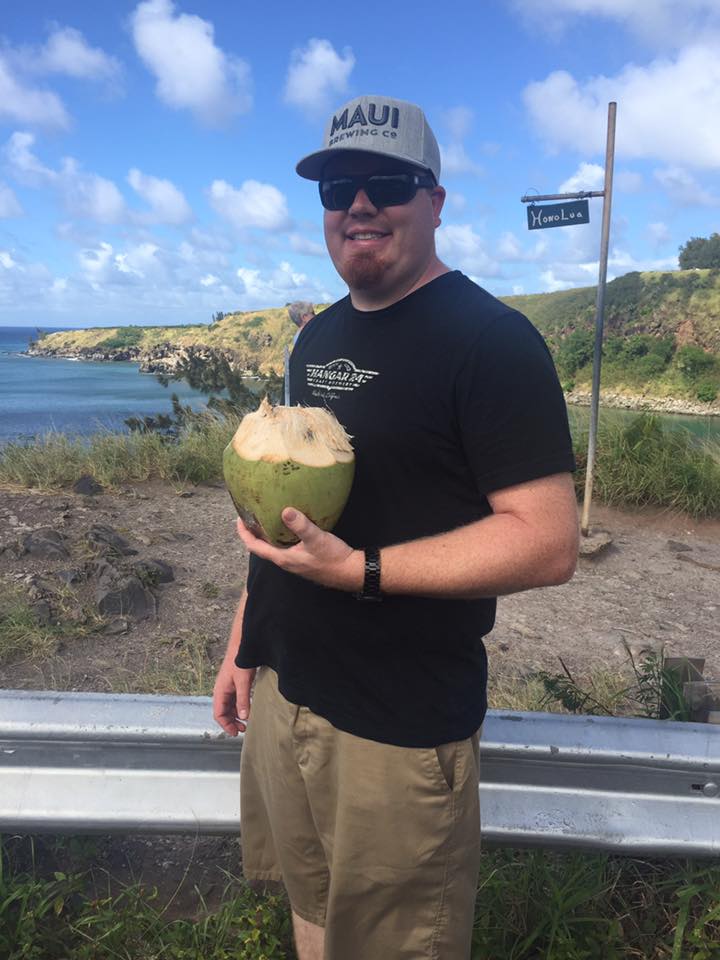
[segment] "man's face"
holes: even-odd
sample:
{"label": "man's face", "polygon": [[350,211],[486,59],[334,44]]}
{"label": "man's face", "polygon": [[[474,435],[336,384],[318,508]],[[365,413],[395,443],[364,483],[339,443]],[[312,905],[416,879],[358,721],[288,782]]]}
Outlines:
{"label": "man's face", "polygon": [[[324,211],[324,228],[327,247],[336,269],[352,292],[359,292],[364,301],[391,303],[405,295],[417,282],[435,258],[434,231],[439,224],[445,192],[441,186],[430,189],[420,188],[414,198],[407,204],[377,208],[371,203],[364,190],[359,190],[349,210]],[[324,178],[351,175],[363,175],[418,171],[395,161],[369,155],[347,153],[331,159],[324,170]]]}

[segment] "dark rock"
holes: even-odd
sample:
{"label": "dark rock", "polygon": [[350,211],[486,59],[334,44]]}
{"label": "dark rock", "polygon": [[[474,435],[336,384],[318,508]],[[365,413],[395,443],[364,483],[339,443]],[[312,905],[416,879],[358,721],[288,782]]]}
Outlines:
{"label": "dark rock", "polygon": [[128,620],[123,617],[117,617],[110,621],[105,628],[103,632],[108,635],[119,635],[128,632],[130,625]]}
{"label": "dark rock", "polygon": [[110,554],[126,556],[137,555],[138,551],[130,547],[129,543],[114,530],[111,527],[97,524],[92,526],[85,537],[86,542],[99,554]]}
{"label": "dark rock", "polygon": [[69,585],[80,582],[84,577],[82,571],[75,569],[67,569],[61,570],[55,572],[56,577],[62,582]]}
{"label": "dark rock", "polygon": [[80,477],[72,487],[73,491],[78,494],[89,495],[95,495],[103,492],[103,487],[92,476],[85,474]]}
{"label": "dark rock", "polygon": [[187,490],[180,493],[178,497],[185,498],[190,498],[194,496],[195,495],[193,491],[189,491]]}
{"label": "dark rock", "polygon": [[590,531],[589,536],[580,538],[579,555],[585,558],[595,558],[607,549],[612,543],[612,537],[606,531]]}
{"label": "dark rock", "polygon": [[133,569],[141,580],[152,585],[160,583],[168,583],[174,581],[174,572],[172,567],[163,561],[155,559],[151,559],[134,564]]}
{"label": "dark rock", "polygon": [[53,620],[52,610],[49,602],[43,598],[33,603],[30,608],[32,611],[39,624],[46,626],[52,624]]}
{"label": "dark rock", "polygon": [[668,540],[667,545],[668,549],[677,552],[690,552],[693,548],[686,544],[685,543],[673,540]]}
{"label": "dark rock", "polygon": [[173,532],[171,535],[175,541],[179,543],[183,543],[188,542],[193,540],[193,536],[189,534],[181,532]]}
{"label": "dark rock", "polygon": [[97,581],[98,588],[106,589],[114,582],[122,577],[122,572],[105,558],[100,559],[87,566],[88,576]]}
{"label": "dark rock", "polygon": [[96,600],[98,608],[103,615],[119,615],[137,620],[146,619],[155,614],[155,600],[150,591],[146,589],[138,578],[134,576],[126,576],[107,588],[99,588],[96,592]]}
{"label": "dark rock", "polygon": [[70,555],[65,545],[64,537],[59,533],[51,528],[41,528],[25,535],[21,542],[21,554],[28,553],[41,559],[67,559]]}

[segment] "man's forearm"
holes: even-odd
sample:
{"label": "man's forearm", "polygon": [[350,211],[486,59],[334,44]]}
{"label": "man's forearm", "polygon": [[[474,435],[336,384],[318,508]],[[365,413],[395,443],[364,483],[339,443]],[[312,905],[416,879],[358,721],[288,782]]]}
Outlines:
{"label": "man's forearm", "polygon": [[241,641],[242,625],[245,606],[247,599],[247,589],[245,588],[240,599],[233,621],[231,628],[227,647],[225,655],[225,659],[234,663]]}
{"label": "man's forearm", "polygon": [[573,573],[577,551],[576,541],[572,530],[559,531],[552,537],[545,536],[515,516],[503,514],[489,516],[483,520],[441,535],[385,548],[381,551],[382,570],[381,587],[383,593],[470,599],[508,594],[532,588],[565,582]]}

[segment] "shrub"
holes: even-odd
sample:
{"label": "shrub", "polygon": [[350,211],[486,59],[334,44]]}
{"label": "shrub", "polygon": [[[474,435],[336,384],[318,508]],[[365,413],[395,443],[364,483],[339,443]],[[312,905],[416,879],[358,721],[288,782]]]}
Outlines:
{"label": "shrub", "polygon": [[718,391],[718,384],[712,380],[706,379],[699,382],[696,389],[696,398],[702,402],[710,403],[717,399]]}
{"label": "shrub", "polygon": [[686,379],[692,381],[705,373],[709,372],[715,365],[715,358],[713,354],[707,352],[698,346],[693,344],[688,344],[677,350],[675,361],[678,368]]}

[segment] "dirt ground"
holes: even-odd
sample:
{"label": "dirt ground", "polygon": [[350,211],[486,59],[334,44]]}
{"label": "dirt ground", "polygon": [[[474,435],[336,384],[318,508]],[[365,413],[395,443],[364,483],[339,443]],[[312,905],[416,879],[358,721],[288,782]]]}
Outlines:
{"label": "dirt ground", "polygon": [[[234,508],[222,484],[178,489],[152,482],[92,496],[0,489],[0,591],[12,584],[24,589],[33,584],[48,597],[51,615],[82,624],[93,607],[97,583],[86,575],[94,562],[85,537],[94,525],[112,527],[137,553],[123,558],[122,563],[159,559],[173,567],[174,581],[153,586],[155,614],[144,620],[107,616],[80,639],[70,630],[53,655],[38,658],[18,657],[0,665],[1,688],[209,693],[246,574],[247,558],[235,531]],[[558,670],[558,654],[580,675],[597,666],[621,665],[623,640],[636,649],[664,644],[672,654],[706,658],[706,676],[720,677],[718,610],[720,606],[720,521],[693,522],[684,517],[658,511],[626,512],[597,507],[592,511],[593,531],[608,531],[613,543],[594,558],[580,558],[574,580],[560,587],[535,590],[499,600],[497,624],[487,642],[493,679],[520,677],[539,668]],[[217,905],[230,878],[241,875],[239,838],[106,836],[90,840],[89,857],[101,886],[109,876],[114,890],[141,878],[159,888],[161,903],[171,903],[168,916],[195,914],[198,889],[209,906]],[[16,547],[31,531],[51,527],[65,538],[70,558],[49,560],[22,553]],[[33,849],[16,837],[13,843],[41,852],[45,871],[72,868],[71,847],[48,838]],[[61,588],[57,572],[72,569],[80,575],[75,584]]]}
{"label": "dirt ground", "polygon": [[[182,692],[194,693],[212,684],[212,673],[224,651],[228,631],[246,573],[247,557],[235,531],[233,506],[222,484],[210,484],[176,489],[156,482],[90,496],[68,493],[53,494],[0,489],[0,589],[7,583],[27,584],[28,575],[49,588],[51,609],[58,571],[74,568],[82,575],[77,583],[64,588],[65,609],[80,622],[93,604],[96,584],[82,576],[90,560],[84,537],[93,525],[110,526],[138,553],[125,561],[161,560],[173,567],[175,581],[154,586],[155,615],[139,621],[108,618],[82,639],[65,638],[54,655],[39,660],[20,657],[0,667],[0,687],[111,691],[147,691],[165,676],[182,685],[177,667],[185,662],[180,654],[192,643],[200,650],[205,664],[192,667],[197,676],[186,677]],[[670,654],[706,658],[706,676],[720,677],[720,521],[695,522],[684,516],[653,510],[630,513],[597,506],[592,510],[592,530],[609,532],[613,543],[596,557],[580,559],[573,581],[559,587],[540,589],[499,599],[496,628],[486,640],[494,677],[521,676],[537,668],[556,669],[558,653],[578,673],[619,662],[623,640],[636,649],[665,644]],[[71,558],[49,560],[19,554],[15,546],[29,531],[51,526],[64,537]],[[170,692],[171,680],[159,687]]]}

